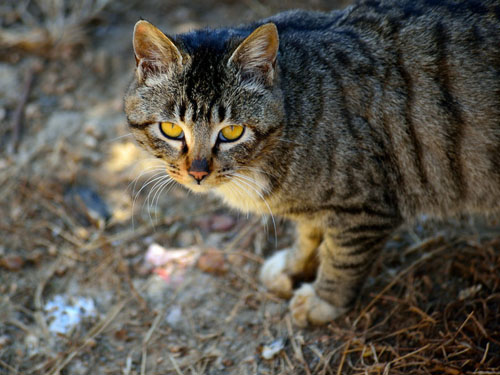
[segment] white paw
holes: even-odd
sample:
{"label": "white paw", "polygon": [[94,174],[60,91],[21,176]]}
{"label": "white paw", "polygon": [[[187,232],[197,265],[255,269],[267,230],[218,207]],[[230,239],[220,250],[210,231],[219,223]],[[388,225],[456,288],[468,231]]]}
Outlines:
{"label": "white paw", "polygon": [[341,308],[333,306],[316,295],[314,288],[312,284],[303,284],[299,289],[295,291],[294,295],[290,303],[290,309],[293,321],[298,327],[305,327],[310,323],[316,325],[320,325],[325,324],[333,320],[347,311],[347,308]]}
{"label": "white paw", "polygon": [[260,272],[260,277],[261,281],[268,290],[284,298],[290,298],[292,295],[293,283],[291,278],[286,273],[286,259],[288,250],[281,250],[265,261]]}

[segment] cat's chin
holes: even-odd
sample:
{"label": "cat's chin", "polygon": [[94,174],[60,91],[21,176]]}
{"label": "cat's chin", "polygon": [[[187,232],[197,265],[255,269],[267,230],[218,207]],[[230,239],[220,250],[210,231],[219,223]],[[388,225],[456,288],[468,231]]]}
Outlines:
{"label": "cat's chin", "polygon": [[211,191],[213,188],[207,185],[201,184],[200,185],[196,184],[184,184],[185,187],[194,192],[197,193],[205,194]]}

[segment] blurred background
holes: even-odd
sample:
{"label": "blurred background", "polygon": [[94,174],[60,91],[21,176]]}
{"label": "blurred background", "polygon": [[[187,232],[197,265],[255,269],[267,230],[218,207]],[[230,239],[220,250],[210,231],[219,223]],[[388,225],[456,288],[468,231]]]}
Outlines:
{"label": "blurred background", "polygon": [[268,218],[248,217],[226,209],[215,198],[191,196],[181,188],[160,185],[161,165],[137,148],[129,132],[122,110],[122,97],[133,75],[132,29],[137,19],[144,18],[170,34],[255,20],[291,8],[326,10],[345,7],[350,1],[228,0],[198,1],[156,0],[3,0],[0,4],[0,374],[341,374],[436,373],[459,374],[463,371],[497,371],[500,361],[500,270],[498,234],[488,226],[468,220],[439,224],[426,220],[395,235],[368,282],[366,293],[352,313],[325,328],[296,331],[291,324],[285,302],[265,292],[257,281],[257,271],[266,255],[293,242],[293,229],[287,222],[278,222],[276,232]]}

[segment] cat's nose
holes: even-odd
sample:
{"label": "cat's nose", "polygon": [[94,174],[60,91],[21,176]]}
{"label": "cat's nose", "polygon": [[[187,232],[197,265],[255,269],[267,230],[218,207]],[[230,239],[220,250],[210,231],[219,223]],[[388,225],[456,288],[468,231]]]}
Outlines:
{"label": "cat's nose", "polygon": [[209,174],[209,169],[208,162],[206,158],[202,158],[204,159],[194,159],[188,171],[188,173],[192,176],[197,180],[198,184]]}

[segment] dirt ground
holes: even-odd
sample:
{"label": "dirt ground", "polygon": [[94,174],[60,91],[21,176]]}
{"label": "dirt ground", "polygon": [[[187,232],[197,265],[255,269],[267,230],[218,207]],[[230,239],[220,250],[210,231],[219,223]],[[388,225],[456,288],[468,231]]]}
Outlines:
{"label": "dirt ground", "polygon": [[157,184],[161,165],[140,151],[130,136],[122,110],[122,96],[132,76],[134,61],[130,43],[133,25],[142,16],[170,34],[200,27],[232,24],[263,17],[290,8],[328,9],[345,6],[348,1],[213,0],[201,2],[144,0],[110,1],[7,0],[0,3],[0,375],[160,374],[500,374],[500,229],[495,221],[484,222],[469,218],[441,224],[424,218],[394,235],[376,265],[353,311],[324,327],[301,329],[292,326],[286,303],[263,290],[257,279],[258,268],[269,254],[292,243],[294,230],[287,222],[278,222],[276,234],[268,218],[241,216],[210,197],[193,196],[181,188]]}

